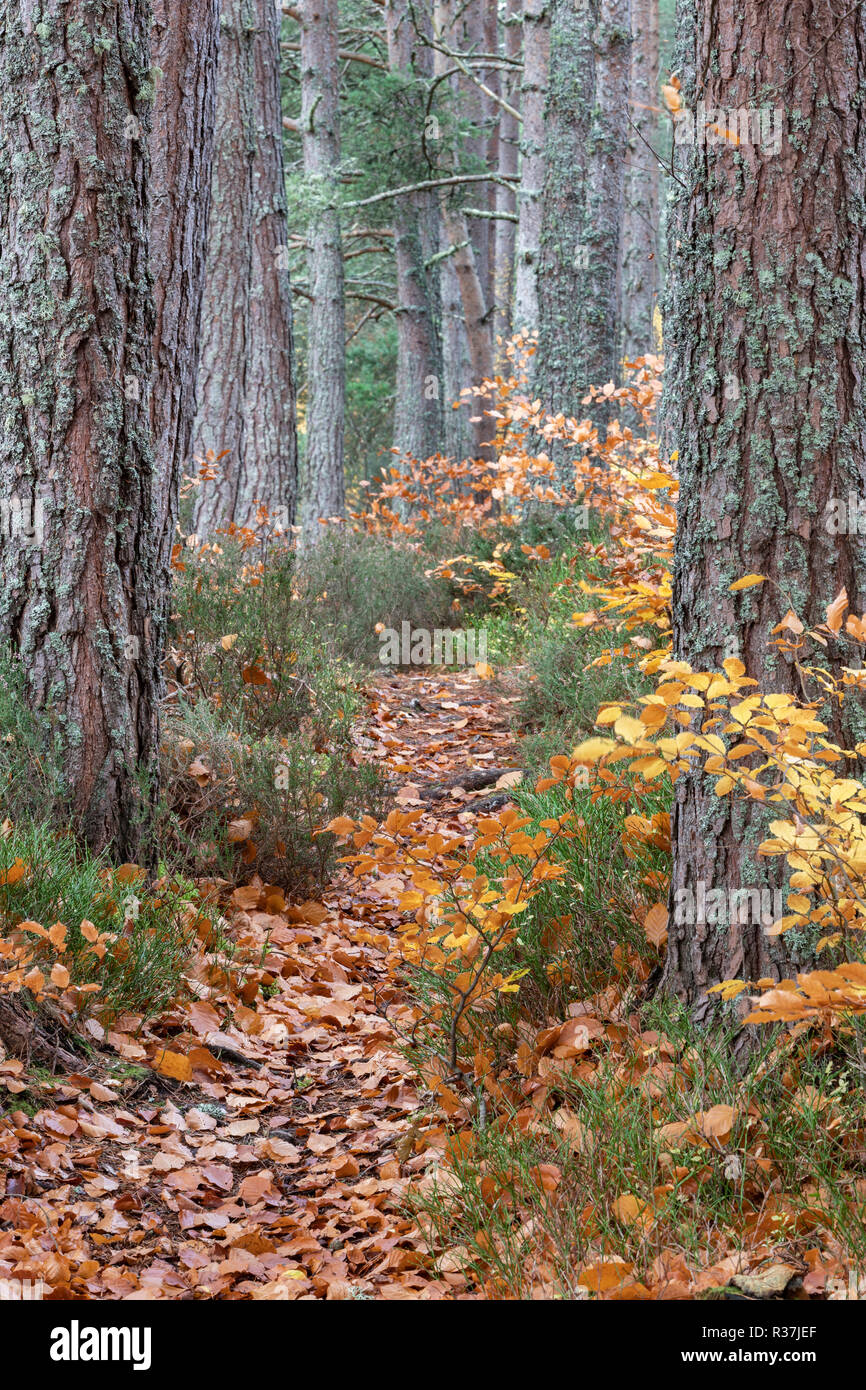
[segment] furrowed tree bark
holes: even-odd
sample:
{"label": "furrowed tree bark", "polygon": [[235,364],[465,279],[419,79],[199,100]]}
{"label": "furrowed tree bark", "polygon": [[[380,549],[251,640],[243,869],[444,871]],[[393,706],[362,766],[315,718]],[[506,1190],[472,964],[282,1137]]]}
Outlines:
{"label": "furrowed tree bark", "polygon": [[514,280],[513,328],[517,331],[536,332],[539,320],[537,281],[542,219],[542,196],[545,179],[545,113],[550,45],[549,26],[549,6],[546,0],[525,0],[523,11],[523,72],[520,90],[522,122],[520,145],[521,159]]}
{"label": "furrowed tree bark", "polygon": [[[504,348],[512,332],[512,309],[517,230],[517,223],[502,215],[494,224],[494,329],[496,368],[501,372],[505,366]],[[517,178],[519,160],[520,121],[502,108],[499,114],[498,165],[500,176]],[[519,0],[508,0],[504,29],[504,51],[507,57],[520,60],[522,48]],[[495,210],[500,214],[517,215],[517,196],[514,188],[499,183],[495,187]],[[513,73],[502,73],[502,92],[511,107],[519,111],[520,93],[520,74],[516,68]]]}
{"label": "furrowed tree bark", "polygon": [[[151,167],[150,260],[154,291],[153,383],[150,400],[156,464],[155,495],[158,546],[162,564],[168,571],[177,519],[179,485],[188,461],[194,421],[213,161],[219,38],[219,0],[188,0],[182,10],[168,0],[152,0],[153,20],[151,34],[154,65],[158,70],[150,145]],[[164,616],[160,628],[160,647],[164,628]]]}
{"label": "furrowed tree bark", "polygon": [[155,780],[159,663],[154,609],[164,582],[157,537],[150,414],[154,312],[148,261],[148,139],[154,90],[149,39],[150,4],[124,0],[110,7],[87,0],[43,0],[37,21],[9,0],[0,6],[0,372],[5,416],[0,437],[0,496],[5,504],[0,531],[0,637],[18,651],[33,709],[52,711],[63,758],[74,822],[95,850],[109,845],[120,859],[135,859]]}
{"label": "furrowed tree bark", "polygon": [[[866,299],[863,203],[866,186],[866,119],[859,96],[866,78],[866,14],[860,8],[844,17],[799,1],[785,8],[785,25],[761,0],[745,0],[734,13],[700,0],[680,5],[678,70],[689,118],[679,122],[676,172],[681,182],[671,239],[673,271],[665,318],[667,438],[679,450],[680,496],[673,599],[674,653],[701,669],[718,669],[725,657],[739,657],[764,691],[794,692],[798,687],[793,666],[771,646],[770,631],[790,603],[807,627],[823,622],[827,605],[844,585],[857,614],[866,606],[866,535],[833,534],[826,521],[828,502],[866,492]],[[715,798],[712,779],[695,775],[677,781],[673,823],[673,896],[706,888],[781,888],[784,868],[757,853],[767,819],[758,805]],[[766,936],[762,923],[678,924],[672,916],[663,986],[703,1015],[709,1012],[708,987],[726,978],[783,978],[810,961],[809,941]],[[841,720],[830,710],[831,737],[849,747],[866,734],[866,710],[856,697],[845,702]],[[768,584],[732,595],[729,584],[749,572],[768,575],[785,594]],[[713,135],[711,124],[726,130],[748,112],[737,142]],[[823,657],[838,671],[844,651],[831,645]],[[761,106],[768,118],[755,136]],[[697,119],[699,101],[711,115]]]}
{"label": "furrowed tree bark", "polygon": [[288,269],[288,235],[283,161],[278,12],[271,0],[222,0],[215,151],[203,321],[203,343],[198,378],[198,411],[193,434],[196,454],[229,452],[216,466],[218,477],[201,485],[193,523],[198,534],[207,535],[229,520],[243,526],[253,519],[257,499],[284,522],[294,521],[297,492],[297,443],[291,291]]}
{"label": "furrowed tree bark", "polygon": [[[547,102],[545,110],[545,176],[538,277],[539,341],[532,387],[547,410],[569,416],[592,415],[601,424],[607,417],[605,405],[583,408],[582,401],[590,384],[602,385],[618,375],[618,269],[628,87],[628,0],[590,0],[578,8],[569,0],[550,0],[550,45]],[[554,446],[554,455],[562,482],[569,482],[567,454]]]}
{"label": "furrowed tree bark", "polygon": [[[442,424],[439,353],[423,246],[422,218],[429,218],[432,193],[426,191],[395,198],[393,218],[398,308],[396,317],[398,340],[393,443],[396,451],[423,459],[435,454],[442,444]],[[414,37],[406,0],[387,0],[386,15],[389,67],[406,79],[405,102],[407,125],[419,98],[412,88]]]}
{"label": "furrowed tree bark", "polygon": [[339,210],[336,203],[340,150],[338,32],[337,0],[303,0],[301,7],[301,45],[302,131],[304,170],[309,186],[312,209],[308,231],[308,277],[312,299],[308,323],[308,391],[304,480],[304,544],[316,544],[320,532],[319,519],[344,514],[345,327],[344,282]]}
{"label": "furrowed tree bark", "polygon": [[622,350],[628,360],[656,351],[653,318],[657,301],[658,287],[659,165],[653,150],[659,147],[657,109],[659,101],[659,51],[658,0],[632,0],[632,34],[629,112],[631,119],[625,179],[620,275]]}

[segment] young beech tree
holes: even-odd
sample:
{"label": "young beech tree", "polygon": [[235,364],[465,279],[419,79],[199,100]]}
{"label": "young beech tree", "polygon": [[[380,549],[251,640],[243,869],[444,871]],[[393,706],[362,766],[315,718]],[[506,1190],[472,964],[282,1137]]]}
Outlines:
{"label": "young beech tree", "polygon": [[271,512],[284,508],[283,519],[294,520],[297,490],[297,449],[292,316],[280,90],[279,12],[273,0],[222,0],[217,112],[201,359],[198,378],[198,412],[194,432],[195,453],[229,451],[217,466],[218,477],[203,484],[197,499],[195,530],[204,535],[224,521],[249,522],[258,498]]}
{"label": "young beech tree", "polygon": [[344,435],[346,382],[344,277],[337,187],[340,159],[338,24],[338,0],[302,0],[300,72],[302,99],[301,122],[304,170],[309,182],[310,216],[307,232],[309,286],[312,299],[308,321],[306,441],[304,472],[304,544],[315,544],[320,530],[319,519],[342,514],[345,506]]}
{"label": "young beech tree", "polygon": [[[718,669],[725,657],[739,658],[765,691],[800,692],[799,672],[772,644],[771,630],[791,606],[807,626],[823,623],[827,606],[844,586],[858,615],[866,605],[866,535],[827,523],[835,500],[863,496],[866,488],[866,221],[866,120],[860,95],[866,82],[866,9],[853,7],[846,15],[800,2],[787,8],[785,25],[765,0],[744,0],[734,8],[691,0],[680,5],[678,70],[686,113],[676,122],[679,207],[671,235],[673,277],[665,316],[667,441],[678,450],[680,493],[673,605],[675,654],[701,669]],[[757,855],[768,815],[757,804],[716,798],[713,777],[689,776],[676,782],[673,899],[682,891],[780,886],[775,860]],[[792,934],[768,938],[760,922],[717,926],[676,922],[671,914],[666,988],[702,1008],[707,986],[728,977],[752,979],[790,975],[802,957]],[[855,692],[842,709],[825,708],[835,739],[850,748],[866,734],[866,710]],[[731,594],[730,584],[750,572],[772,581]],[[843,653],[831,643],[823,657],[838,671]]]}
{"label": "young beech tree", "polygon": [[0,367],[4,406],[0,448],[0,636],[20,654],[32,707],[52,711],[77,824],[94,847],[112,844],[120,858],[134,858],[139,843],[139,774],[151,774],[156,753],[160,658],[153,614],[165,579],[155,522],[154,463],[149,412],[154,317],[148,258],[148,136],[154,92],[149,36],[150,6],[137,0],[97,6],[86,0],[44,0],[36,12],[5,0],[0,5]]}

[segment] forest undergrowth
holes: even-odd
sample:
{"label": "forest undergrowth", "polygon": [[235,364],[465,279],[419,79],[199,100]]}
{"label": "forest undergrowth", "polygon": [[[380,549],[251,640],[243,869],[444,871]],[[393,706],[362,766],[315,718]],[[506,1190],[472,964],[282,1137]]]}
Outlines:
{"label": "forest undergrowth", "polygon": [[[54,1298],[703,1298],[734,1288],[752,1297],[859,1298],[864,1259],[865,794],[856,770],[866,748],[839,743],[846,701],[857,697],[866,625],[839,594],[821,629],[807,630],[783,593],[773,640],[799,673],[799,695],[759,690],[734,654],[715,671],[693,671],[669,652],[677,460],[662,461],[653,429],[661,362],[647,358],[627,387],[590,393],[594,423],[546,417],[524,391],[525,344],[515,344],[513,377],[498,381],[494,462],[396,459],[375,488],[357,488],[349,516],[305,556],[262,509],[257,527],[177,546],[159,795],[141,788],[152,815],[146,863],[118,865],[83,851],[71,833],[51,717],[24,716],[14,660],[0,665],[0,920],[4,1187],[0,1279],[41,1281]],[[765,926],[796,941],[804,967],[795,980],[731,979],[713,992],[714,1011],[700,1022],[663,987],[672,900],[670,814],[678,778],[713,777],[716,792],[767,812],[762,856],[786,864],[784,907]],[[484,655],[466,665],[382,665],[383,640],[407,623],[412,633],[484,633]],[[827,642],[850,644],[851,662],[836,681],[820,661]],[[731,584],[744,603],[765,577],[746,574]]]}

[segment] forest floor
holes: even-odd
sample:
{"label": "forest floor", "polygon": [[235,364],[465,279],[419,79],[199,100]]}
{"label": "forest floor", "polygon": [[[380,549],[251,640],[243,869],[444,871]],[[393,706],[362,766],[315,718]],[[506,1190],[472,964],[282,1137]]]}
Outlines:
{"label": "forest floor", "polygon": [[[399,1046],[399,1018],[411,1019],[399,982],[395,927],[398,916],[385,884],[357,880],[340,865],[322,898],[290,905],[256,879],[233,892],[220,923],[219,941],[205,939],[192,971],[193,1000],[148,1023],[122,1015],[108,1031],[91,1022],[92,1046],[82,1051],[80,1070],[66,1076],[13,1057],[0,1061],[0,1084],[7,1092],[0,1132],[7,1193],[0,1204],[0,1281],[28,1281],[45,1297],[57,1299],[438,1299],[474,1295],[461,1270],[434,1270],[407,1203],[407,1191],[446,1144],[445,1130],[425,1129],[423,1145],[415,1145],[422,1086]],[[493,786],[464,791],[467,770],[499,769],[513,763],[508,685],[481,679],[472,671],[385,675],[367,688],[368,713],[355,735],[364,756],[384,767],[396,806],[424,808],[428,829],[463,833],[473,820],[472,803],[489,797]]]}

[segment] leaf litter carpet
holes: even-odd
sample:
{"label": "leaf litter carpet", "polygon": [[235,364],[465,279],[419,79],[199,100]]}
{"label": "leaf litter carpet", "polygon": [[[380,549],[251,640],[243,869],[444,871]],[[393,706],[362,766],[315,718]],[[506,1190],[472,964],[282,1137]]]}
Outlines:
{"label": "leaf litter carpet", "polygon": [[[189,970],[190,999],[151,1023],[123,1015],[104,1029],[93,1020],[80,1072],[51,1075],[0,1051],[0,1281],[20,1281],[48,1299],[438,1299],[468,1296],[460,1270],[435,1273],[407,1204],[407,1190],[436,1154],[435,1133],[416,1145],[418,1111],[430,1102],[400,1049],[396,1030],[413,1019],[399,984],[394,908],[381,885],[360,884],[339,866],[322,900],[291,903],[258,880],[235,890],[222,907],[223,950],[206,940]],[[512,762],[507,694],[471,672],[384,676],[369,691],[369,715],[356,735],[360,754],[385,768],[395,805],[426,806],[430,829],[465,831],[473,803],[491,790],[463,790],[461,782]],[[439,783],[439,799],[425,800],[425,789]]]}

